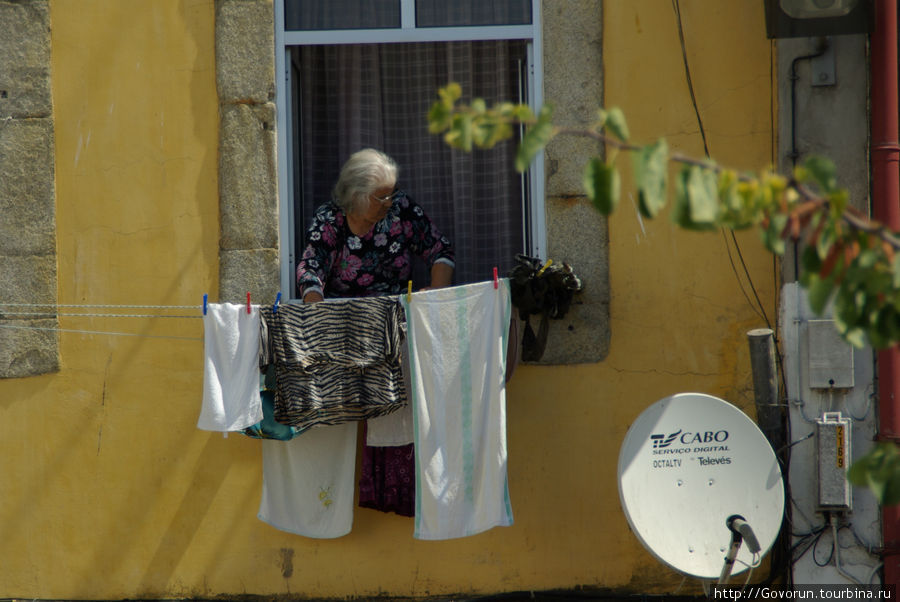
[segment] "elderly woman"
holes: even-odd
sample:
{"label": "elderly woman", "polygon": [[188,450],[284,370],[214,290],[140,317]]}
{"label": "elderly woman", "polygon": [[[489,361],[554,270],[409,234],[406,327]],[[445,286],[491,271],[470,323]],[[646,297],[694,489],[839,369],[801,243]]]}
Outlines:
{"label": "elderly woman", "polygon": [[430,270],[430,289],[451,285],[455,256],[448,239],[441,234],[419,205],[396,187],[399,168],[388,155],[373,149],[364,149],[353,154],[343,166],[333,192],[333,200],[318,208],[308,232],[308,244],[297,267],[297,283],[300,296],[306,303],[320,301],[325,297],[351,297],[399,294],[406,290],[411,271],[410,256],[415,253],[425,261]]}
{"label": "elderly woman", "polygon": [[[412,253],[422,258],[430,270],[430,288],[450,286],[454,267],[454,254],[448,239],[441,234],[419,205],[396,187],[399,168],[390,157],[374,149],[364,149],[353,154],[343,166],[333,192],[333,200],[318,208],[308,232],[308,244],[297,267],[298,292],[305,303],[321,301],[325,297],[352,297],[401,294],[406,290],[411,271],[410,260]],[[360,475],[358,504],[363,507],[413,517],[415,501],[414,454],[412,444],[382,447],[364,446]]]}

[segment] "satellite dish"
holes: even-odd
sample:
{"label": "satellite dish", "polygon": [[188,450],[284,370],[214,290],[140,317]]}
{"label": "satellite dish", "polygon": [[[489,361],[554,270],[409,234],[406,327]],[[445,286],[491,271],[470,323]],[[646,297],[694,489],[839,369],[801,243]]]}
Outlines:
{"label": "satellite dish", "polygon": [[[660,561],[685,574],[704,579],[719,577],[732,535],[729,519],[739,515],[752,529],[763,555],[770,549],[781,529],[784,507],[784,493],[781,470],[769,442],[754,422],[738,408],[716,397],[698,393],[682,393],[662,399],[645,410],[629,428],[621,448],[618,463],[618,482],[620,499],[631,529],[646,548]],[[753,565],[754,555],[746,545],[739,549],[733,572],[738,573]]]}

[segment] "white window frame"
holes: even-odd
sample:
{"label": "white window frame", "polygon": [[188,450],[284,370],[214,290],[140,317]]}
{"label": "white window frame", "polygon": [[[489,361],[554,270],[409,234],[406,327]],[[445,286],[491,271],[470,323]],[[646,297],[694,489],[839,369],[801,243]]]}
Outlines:
{"label": "white window frame", "polygon": [[[275,41],[277,149],[279,216],[280,272],[280,291],[291,291],[289,297],[294,299],[295,273],[294,187],[292,130],[290,47],[302,45],[371,44],[413,42],[440,42],[515,39],[528,40],[527,49],[529,67],[528,96],[532,110],[539,111],[543,103],[541,0],[532,0],[532,24],[522,25],[462,27],[430,27],[416,28],[415,23],[415,0],[401,0],[401,24],[400,28],[308,31],[285,31],[284,0],[274,0],[275,20]],[[547,244],[545,210],[545,184],[544,155],[542,151],[535,158],[527,174],[530,193],[529,214],[524,223],[531,226],[526,238],[530,243],[527,253],[545,260],[547,255]]]}

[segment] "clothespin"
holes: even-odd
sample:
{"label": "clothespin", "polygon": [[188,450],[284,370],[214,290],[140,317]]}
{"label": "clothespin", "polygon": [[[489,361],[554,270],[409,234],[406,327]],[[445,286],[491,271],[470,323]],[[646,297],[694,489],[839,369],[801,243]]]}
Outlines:
{"label": "clothespin", "polygon": [[278,308],[280,301],[282,293],[278,292],[276,296],[276,298],[273,309],[273,313],[277,313]]}
{"label": "clothespin", "polygon": [[493,284],[495,289],[498,289],[499,284],[498,277],[498,269],[495,265],[495,267],[493,267]]}
{"label": "clothespin", "polygon": [[412,280],[408,280],[407,295],[407,303],[411,303],[412,284]]}
{"label": "clothespin", "polygon": [[203,297],[203,315],[207,315],[208,295],[209,294],[204,294]]}
{"label": "clothespin", "polygon": [[247,314],[249,315],[251,312],[251,295],[249,291],[246,293],[247,301]]}
{"label": "clothespin", "polygon": [[548,259],[547,261],[542,268],[538,271],[537,275],[538,277],[542,275],[545,270],[553,263],[553,259]]}

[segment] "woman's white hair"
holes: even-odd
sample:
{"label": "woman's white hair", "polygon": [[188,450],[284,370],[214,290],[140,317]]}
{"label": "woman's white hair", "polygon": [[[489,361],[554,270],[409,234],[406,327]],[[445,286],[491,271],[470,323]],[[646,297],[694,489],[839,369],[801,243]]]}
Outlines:
{"label": "woman's white hair", "polygon": [[334,202],[347,214],[366,210],[369,196],[377,189],[385,187],[393,187],[396,183],[399,172],[399,168],[394,160],[383,152],[370,148],[366,148],[352,154],[343,166],[333,191]]}

